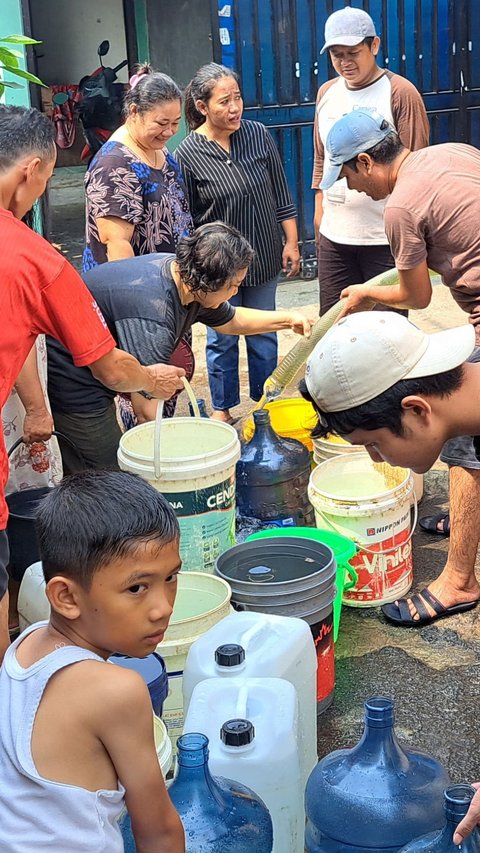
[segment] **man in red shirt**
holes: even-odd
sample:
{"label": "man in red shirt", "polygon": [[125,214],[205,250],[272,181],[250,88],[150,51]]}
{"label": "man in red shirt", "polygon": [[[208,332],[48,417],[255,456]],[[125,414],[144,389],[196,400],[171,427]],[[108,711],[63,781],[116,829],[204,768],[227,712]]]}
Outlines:
{"label": "man in red shirt", "polygon": [[[76,366],[88,366],[96,378],[108,387],[120,392],[143,390],[152,396],[168,399],[182,385],[180,377],[185,371],[168,365],[143,366],[131,355],[118,349],[93,298],[72,266],[43,238],[20,221],[42,194],[53,171],[56,156],[53,125],[47,117],[35,109],[0,105],[0,394],[0,410],[6,400],[38,335],[45,333],[57,339],[70,351]],[[8,544],[6,530],[8,512],[4,496],[4,490],[8,475],[8,460],[2,433],[0,440],[0,662],[8,643]],[[52,427],[43,402],[28,412],[24,430],[24,439],[32,441],[49,438]]]}

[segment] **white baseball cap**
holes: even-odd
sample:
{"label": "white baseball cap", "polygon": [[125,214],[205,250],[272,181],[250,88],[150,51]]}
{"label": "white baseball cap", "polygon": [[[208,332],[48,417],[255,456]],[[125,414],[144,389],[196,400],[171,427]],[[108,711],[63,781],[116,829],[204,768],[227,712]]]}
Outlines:
{"label": "white baseball cap", "polygon": [[320,52],[321,55],[329,48],[335,45],[348,46],[354,46],[360,43],[367,37],[376,37],[376,32],[374,23],[371,17],[364,10],[347,6],[345,8],[331,14],[326,21],[324,34],[325,38],[325,43]]}
{"label": "white baseball cap", "polygon": [[348,315],[331,328],[316,346],[307,362],[305,380],[308,391],[320,409],[326,412],[345,411],[372,400],[401,380],[430,376],[450,370],[462,364],[472,352],[475,346],[475,328],[469,324],[431,334],[424,333],[403,316],[393,312],[368,311]]}

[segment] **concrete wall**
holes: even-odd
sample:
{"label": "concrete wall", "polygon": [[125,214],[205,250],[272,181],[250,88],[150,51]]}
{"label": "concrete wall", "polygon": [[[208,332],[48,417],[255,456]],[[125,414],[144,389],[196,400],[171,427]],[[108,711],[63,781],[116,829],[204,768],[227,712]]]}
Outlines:
{"label": "concrete wall", "polygon": [[[81,77],[89,73],[99,65],[97,48],[101,41],[107,38],[110,42],[110,50],[103,64],[114,66],[127,58],[123,9],[121,0],[48,0],[30,0],[32,21],[32,31],[35,37],[43,42],[36,50],[39,77],[48,84],[78,83]],[[119,75],[119,81],[126,82],[128,72],[125,67]],[[11,3],[18,0],[6,0]]]}
{"label": "concrete wall", "polygon": [[154,68],[168,74],[183,88],[199,68],[213,59],[213,50],[211,32],[210,0],[162,0],[161,4],[156,0],[147,0],[147,13],[150,60]]}

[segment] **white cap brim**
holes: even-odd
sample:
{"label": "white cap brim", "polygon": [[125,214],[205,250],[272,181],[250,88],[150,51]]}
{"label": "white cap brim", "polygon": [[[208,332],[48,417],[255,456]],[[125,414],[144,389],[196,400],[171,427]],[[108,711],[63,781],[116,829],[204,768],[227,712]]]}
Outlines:
{"label": "white cap brim", "polygon": [[403,379],[411,379],[434,375],[448,371],[464,363],[472,353],[475,347],[475,328],[469,324],[438,332],[429,335],[427,348],[417,363]]}

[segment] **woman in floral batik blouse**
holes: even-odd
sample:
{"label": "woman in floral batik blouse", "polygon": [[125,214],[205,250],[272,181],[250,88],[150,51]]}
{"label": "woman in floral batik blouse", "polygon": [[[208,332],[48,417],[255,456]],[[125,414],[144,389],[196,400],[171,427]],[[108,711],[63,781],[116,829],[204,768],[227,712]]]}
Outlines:
{"label": "woman in floral batik blouse", "polygon": [[181,116],[181,92],[176,83],[167,75],[153,71],[149,65],[143,65],[130,80],[130,88],[125,97],[125,123],[115,131],[92,160],[85,177],[86,197],[86,246],[83,258],[83,271],[105,262],[155,252],[174,253],[179,238],[192,233],[192,223],[182,177],[177,162],[165,147],[167,142],[177,131]]}

